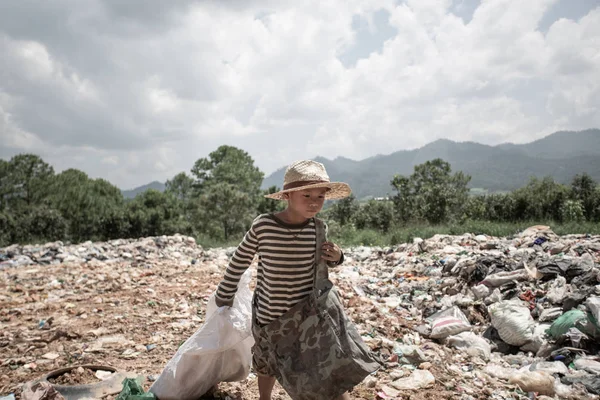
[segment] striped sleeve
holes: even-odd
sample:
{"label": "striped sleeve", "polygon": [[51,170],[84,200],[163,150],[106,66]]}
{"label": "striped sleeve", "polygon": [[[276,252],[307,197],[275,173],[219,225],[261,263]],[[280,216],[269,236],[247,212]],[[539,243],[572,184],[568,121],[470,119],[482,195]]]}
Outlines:
{"label": "striped sleeve", "polygon": [[252,262],[257,251],[258,245],[258,241],[253,225],[238,246],[231,259],[225,272],[223,280],[219,283],[216,294],[217,305],[225,305],[232,306],[234,297],[237,291],[239,282],[244,272],[248,269]]}

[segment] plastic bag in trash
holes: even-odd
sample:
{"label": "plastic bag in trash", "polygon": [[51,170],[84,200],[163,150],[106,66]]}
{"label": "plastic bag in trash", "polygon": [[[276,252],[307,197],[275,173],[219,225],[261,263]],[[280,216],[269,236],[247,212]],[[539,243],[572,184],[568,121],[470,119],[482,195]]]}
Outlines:
{"label": "plastic bag in trash", "polygon": [[588,323],[588,320],[585,312],[576,309],[567,312],[555,320],[547,332],[553,339],[557,339],[566,334],[569,330],[569,329],[574,327],[579,329],[580,331],[585,332],[586,328],[585,328]]}
{"label": "plastic bag in trash", "polygon": [[534,353],[537,353],[543,345],[547,342],[546,337],[546,331],[552,326],[549,324],[539,324],[534,328],[532,337],[531,341],[522,346],[520,350],[526,351],[530,351]]}
{"label": "plastic bag in trash", "polygon": [[435,379],[434,375],[430,372],[426,370],[415,370],[410,376],[405,378],[401,378],[391,383],[391,386],[399,390],[415,390],[428,387],[435,383]]}
{"label": "plastic bag in trash", "polygon": [[458,307],[455,306],[429,316],[426,320],[432,325],[432,329],[430,335],[431,338],[438,339],[445,338],[451,335],[455,335],[462,332],[470,330],[471,326],[466,317]]}
{"label": "plastic bag in trash", "polygon": [[138,380],[130,378],[125,378],[122,383],[124,387],[115,400],[156,400],[156,396],[150,392],[146,393]]}
{"label": "plastic bag in trash", "polygon": [[489,310],[491,318],[492,326],[498,330],[498,334],[504,342],[514,346],[521,346],[532,340],[535,323],[531,315],[528,307],[523,305],[519,302],[507,301],[502,301],[489,306]]}
{"label": "plastic bag in trash", "polygon": [[448,345],[463,351],[473,357],[479,357],[484,360],[489,360],[491,353],[491,346],[484,338],[479,336],[472,332],[463,332],[457,335],[448,337],[447,340]]}
{"label": "plastic bag in trash", "polygon": [[179,349],[149,390],[162,400],[195,400],[204,394],[219,382],[238,381],[245,379],[249,373],[251,365],[251,348],[254,343],[251,331],[251,309],[252,293],[248,286],[251,275],[250,268],[242,275],[232,308],[222,307],[217,309],[213,293],[207,306],[207,317],[204,323]]}
{"label": "plastic bag in trash", "polygon": [[554,396],[555,392],[554,385],[555,381],[554,377],[543,371],[530,371],[528,372],[524,372],[513,374],[509,379],[509,383],[519,386],[524,392],[537,392],[543,395]]}
{"label": "plastic bag in trash", "polygon": [[586,302],[586,306],[588,311],[588,316],[590,320],[594,325],[598,329],[600,329],[600,297],[589,297]]}

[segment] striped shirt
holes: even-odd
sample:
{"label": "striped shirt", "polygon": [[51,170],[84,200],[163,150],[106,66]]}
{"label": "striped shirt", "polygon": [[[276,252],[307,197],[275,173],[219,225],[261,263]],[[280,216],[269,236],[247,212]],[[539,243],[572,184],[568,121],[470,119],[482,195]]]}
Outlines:
{"label": "striped shirt", "polygon": [[279,317],[310,294],[313,287],[316,241],[316,232],[314,219],[309,219],[305,223],[292,225],[284,222],[272,214],[265,214],[257,217],[232,256],[223,279],[218,286],[216,295],[223,303],[231,305],[241,277],[253,261],[255,254],[258,254],[258,261],[257,280],[255,292],[257,304],[256,314],[259,324],[266,324]]}

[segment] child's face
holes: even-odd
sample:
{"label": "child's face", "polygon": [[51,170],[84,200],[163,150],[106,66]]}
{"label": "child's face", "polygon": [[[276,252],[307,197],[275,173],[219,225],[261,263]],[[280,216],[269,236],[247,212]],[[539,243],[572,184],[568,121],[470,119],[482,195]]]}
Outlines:
{"label": "child's face", "polygon": [[288,204],[288,208],[295,213],[302,216],[307,219],[315,216],[322,209],[325,198],[325,193],[329,190],[326,188],[314,188],[312,189],[302,190],[288,193],[287,196]]}

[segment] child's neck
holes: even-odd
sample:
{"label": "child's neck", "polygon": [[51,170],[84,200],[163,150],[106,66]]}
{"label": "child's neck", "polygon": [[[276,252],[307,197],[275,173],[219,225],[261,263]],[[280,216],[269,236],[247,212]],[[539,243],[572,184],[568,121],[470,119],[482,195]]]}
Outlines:
{"label": "child's neck", "polygon": [[307,221],[307,218],[306,218],[300,214],[293,211],[288,208],[277,214],[277,217],[284,221],[285,222],[291,224],[301,224]]}

